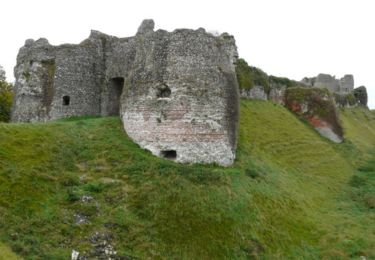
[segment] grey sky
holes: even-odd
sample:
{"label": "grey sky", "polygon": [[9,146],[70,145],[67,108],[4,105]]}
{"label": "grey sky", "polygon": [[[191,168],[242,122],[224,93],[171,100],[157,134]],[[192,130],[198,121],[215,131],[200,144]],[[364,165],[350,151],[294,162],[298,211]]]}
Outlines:
{"label": "grey sky", "polygon": [[17,52],[27,38],[47,38],[52,44],[71,43],[78,43],[88,37],[91,28],[112,35],[122,37],[134,35],[141,21],[145,18],[154,18],[157,29],[161,28],[172,31],[176,28],[197,28],[202,27],[212,31],[227,32],[235,36],[240,56],[246,59],[251,65],[259,67],[267,73],[299,80],[306,76],[314,76],[321,72],[341,77],[345,74],[354,74],[356,86],[365,85],[369,91],[369,106],[375,109],[375,76],[373,72],[375,63],[375,3],[371,0],[249,0],[206,1],[202,0],[176,1],[158,1],[134,0],[130,1],[110,0],[101,1],[95,0],[88,1],[70,0],[59,1],[51,0],[6,0],[1,3],[0,23],[2,28],[0,46],[0,63],[6,70],[8,79],[13,80],[13,69],[15,65]]}

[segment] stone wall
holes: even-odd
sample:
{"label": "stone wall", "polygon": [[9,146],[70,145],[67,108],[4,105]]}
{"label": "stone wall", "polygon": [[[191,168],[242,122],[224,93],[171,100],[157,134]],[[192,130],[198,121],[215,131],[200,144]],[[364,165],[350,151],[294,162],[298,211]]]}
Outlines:
{"label": "stone wall", "polygon": [[90,40],[78,45],[73,45],[51,46],[46,39],[41,39],[37,41],[28,40],[25,45],[20,51],[17,60],[17,64],[15,68],[15,100],[12,115],[12,122],[28,122],[52,120],[69,116],[92,115],[100,115],[100,101],[101,85],[103,81],[102,61],[100,49],[96,48],[95,43]]}
{"label": "stone wall", "polygon": [[353,90],[353,94],[356,100],[357,105],[366,106],[367,108],[368,96],[366,87],[362,86],[359,87]]}
{"label": "stone wall", "polygon": [[270,86],[270,92],[268,98],[269,100],[273,102],[281,105],[285,105],[285,94],[287,87],[286,85],[281,84],[274,82],[271,81]]}
{"label": "stone wall", "polygon": [[213,36],[202,29],[194,30],[180,29],[170,32],[162,30],[154,31],[154,24],[152,20],[144,20],[135,37],[119,38],[93,31],[88,39],[77,45],[51,46],[45,38],[37,41],[28,40],[18,55],[15,71],[16,81],[14,106],[12,116],[14,122],[46,121],[70,116],[91,115],[120,115],[128,135],[142,147],[150,150],[153,154],[180,162],[216,163],[227,166],[233,163],[235,156],[239,107],[239,90],[234,65],[238,56],[234,38],[226,33],[219,36]]}
{"label": "stone wall", "polygon": [[350,93],[354,88],[354,79],[353,75],[345,75],[344,77],[340,79],[339,83],[340,87],[340,93]]}
{"label": "stone wall", "polygon": [[236,137],[238,117],[238,88],[237,81],[234,71],[234,64],[237,54],[233,37],[226,35],[215,37],[201,29],[196,31],[190,30],[177,30],[171,33],[163,31],[141,33],[137,35],[136,53],[131,74],[126,78],[122,100],[122,117],[126,131],[133,140],[156,155],[172,158],[180,162],[218,163],[222,165],[230,165],[235,157]]}
{"label": "stone wall", "polygon": [[255,86],[249,89],[242,89],[240,90],[240,94],[241,98],[249,99],[262,100],[267,100],[268,98],[268,96],[266,92],[265,91],[263,86]]}
{"label": "stone wall", "polygon": [[345,75],[344,77],[340,79],[336,79],[335,77],[328,74],[320,74],[316,77],[310,78],[305,78],[301,80],[301,83],[309,87],[326,88],[332,92],[335,93],[342,94],[346,94],[351,92],[354,88],[354,79],[353,75],[348,75],[350,74]]}
{"label": "stone wall", "polygon": [[336,78],[332,76],[327,74],[319,74],[316,78],[313,87],[322,88],[326,88],[332,92],[337,92],[340,90],[339,85],[339,81],[335,79]]}
{"label": "stone wall", "polygon": [[54,90],[50,87],[54,80],[55,68],[54,64],[55,54],[54,49],[49,44],[46,39],[39,39],[38,41],[28,40],[25,42],[25,46],[20,49],[17,60],[17,65],[14,71],[16,82],[13,90],[15,97],[13,104],[14,104],[12,111],[12,122],[21,122],[40,121],[46,118],[50,109],[50,104],[54,94]]}

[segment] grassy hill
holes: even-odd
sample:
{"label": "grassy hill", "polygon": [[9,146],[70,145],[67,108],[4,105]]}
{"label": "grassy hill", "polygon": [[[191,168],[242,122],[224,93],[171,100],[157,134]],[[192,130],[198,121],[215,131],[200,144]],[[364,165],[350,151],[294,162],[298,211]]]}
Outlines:
{"label": "grassy hill", "polygon": [[14,253],[26,259],[68,259],[73,249],[90,258],[98,254],[102,242],[110,243],[123,259],[139,258],[194,259],[345,259],[365,256],[369,259],[375,258],[375,115],[367,110],[359,108],[341,111],[341,118],[347,140],[342,144],[334,144],[320,137],[310,126],[299,120],[282,106],[260,101],[241,101],[240,133],[236,163],[231,167],[225,168],[213,165],[182,165],[158,158],[141,149],[127,137],[118,118],[80,118],[42,124],[0,124],[0,244],[0,252]]}
{"label": "grassy hill", "polygon": [[356,108],[358,109],[341,109],[340,113],[343,124],[346,131],[346,137],[363,153],[367,155],[369,154],[368,151],[374,150],[375,132],[375,115],[374,111],[370,111],[363,109]]}
{"label": "grassy hill", "polygon": [[0,244],[0,260],[17,260],[22,258],[16,256],[8,247],[2,244]]}

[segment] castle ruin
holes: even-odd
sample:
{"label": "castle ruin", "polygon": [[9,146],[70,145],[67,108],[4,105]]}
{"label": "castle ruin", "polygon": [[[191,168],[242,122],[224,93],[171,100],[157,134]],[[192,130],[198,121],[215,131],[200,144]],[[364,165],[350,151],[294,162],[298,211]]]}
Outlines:
{"label": "castle ruin", "polygon": [[343,76],[345,77],[340,79],[336,79],[335,77],[328,74],[322,74],[322,73],[318,75],[318,76],[310,78],[304,77],[306,78],[302,79],[301,83],[309,87],[323,88],[327,88],[329,90],[333,93],[342,94],[347,94],[353,91],[354,87],[354,79],[353,75],[348,74]]}
{"label": "castle ruin", "polygon": [[66,117],[87,115],[110,116],[119,115],[130,138],[155,155],[185,163],[216,163],[226,166],[233,163],[236,149],[239,106],[238,86],[234,64],[238,56],[234,38],[226,33],[219,36],[211,35],[201,28],[197,30],[179,29],[172,32],[161,30],[154,31],[154,21],[144,20],[135,36],[126,38],[118,38],[92,30],[90,37],[79,44],[50,45],[46,39],[27,40],[19,52],[14,72],[16,80],[14,104],[12,115],[12,122],[36,122],[52,120]]}

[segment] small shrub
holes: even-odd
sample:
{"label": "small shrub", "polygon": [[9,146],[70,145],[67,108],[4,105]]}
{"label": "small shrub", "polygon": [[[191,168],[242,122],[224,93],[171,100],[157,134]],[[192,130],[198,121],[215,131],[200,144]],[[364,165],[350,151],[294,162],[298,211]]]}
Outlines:
{"label": "small shrub", "polygon": [[260,69],[255,67],[249,66],[245,60],[240,58],[237,62],[236,67],[236,71],[238,82],[240,89],[250,89],[254,87],[255,86],[262,86],[267,93],[269,92],[270,88],[268,75]]}

